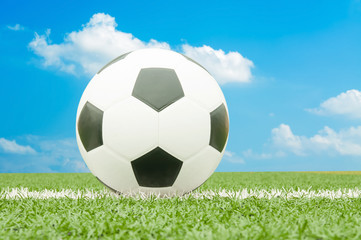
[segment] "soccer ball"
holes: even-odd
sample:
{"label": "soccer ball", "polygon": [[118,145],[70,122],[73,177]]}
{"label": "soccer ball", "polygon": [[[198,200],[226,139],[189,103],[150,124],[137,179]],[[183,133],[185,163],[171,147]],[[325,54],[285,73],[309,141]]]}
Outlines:
{"label": "soccer ball", "polygon": [[197,188],[207,180],[217,167],[224,153],[228,138],[229,124],[227,106],[222,91],[212,76],[199,64],[193,60],[181,54],[169,50],[155,49],[143,49],[127,53],[115,59],[106,65],[95,75],[86,88],[79,103],[76,120],[76,134],[78,146],[82,156],[91,172],[106,186],[116,192],[131,195],[142,192],[160,195],[181,195]]}

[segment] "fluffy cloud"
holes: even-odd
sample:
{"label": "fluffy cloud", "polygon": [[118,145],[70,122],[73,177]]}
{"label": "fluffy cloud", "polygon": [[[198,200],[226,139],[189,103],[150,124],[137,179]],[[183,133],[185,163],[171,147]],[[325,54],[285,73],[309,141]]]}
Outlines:
{"label": "fluffy cloud", "polygon": [[320,107],[315,109],[308,109],[310,112],[321,115],[343,115],[348,117],[357,119],[361,119],[361,92],[357,90],[353,89],[342,93],[335,97],[330,98],[320,104]]}
{"label": "fluffy cloud", "polygon": [[222,84],[229,82],[249,82],[252,76],[251,69],[254,65],[252,61],[244,57],[238,52],[230,52],[226,54],[223,50],[216,50],[210,47],[205,45],[201,47],[193,47],[186,44],[182,46],[184,54],[197,61],[212,73],[213,76]]}
{"label": "fluffy cloud", "polygon": [[84,25],[80,31],[74,31],[66,36],[63,43],[57,44],[51,44],[49,40],[50,30],[44,35],[35,34],[35,39],[30,42],[29,46],[35,53],[43,58],[43,63],[45,67],[52,66],[62,71],[76,75],[82,74],[91,75],[95,74],[104,64],[123,53],[142,48],[152,47],[169,49],[169,44],[152,40],[148,42],[144,42],[134,37],[131,33],[126,33],[116,30],[117,25],[114,18],[102,13],[94,15],[87,24]]}
{"label": "fluffy cloud", "polygon": [[53,171],[59,171],[76,172],[80,172],[89,171],[82,159],[77,146],[76,140],[72,138],[60,139],[48,139],[43,137],[35,136],[28,136],[28,140],[40,149],[38,157],[42,164],[47,165]]}
{"label": "fluffy cloud", "polygon": [[237,163],[244,164],[245,162],[243,158],[239,157],[236,153],[229,151],[226,150],[223,157],[224,160],[232,163]]}
{"label": "fluffy cloud", "polygon": [[[49,139],[44,137],[34,136],[27,136],[21,138],[34,148],[28,146],[19,146],[28,150],[23,150],[22,155],[12,154],[8,154],[14,152],[4,151],[5,153],[0,154],[0,172],[87,172],[89,171],[81,157],[77,147],[76,140],[71,138],[65,139]],[[0,147],[3,147],[4,140],[1,137],[0,142]],[[8,141],[6,142],[15,143],[15,141]],[[35,152],[34,147],[37,151]],[[22,148],[16,147],[20,149]]]}
{"label": "fluffy cloud", "polygon": [[298,155],[302,155],[303,153],[303,137],[298,136],[294,135],[289,125],[284,124],[282,124],[277,128],[272,129],[271,134],[272,132],[272,144],[281,149],[284,149],[289,150],[293,152]]}
{"label": "fluffy cloud", "polygon": [[8,140],[4,138],[0,138],[0,147],[3,151],[7,153],[18,154],[33,154],[37,152],[32,148],[29,146],[24,146],[17,144],[15,140]]}
{"label": "fluffy cloud", "polygon": [[[243,157],[247,159],[269,159],[273,157],[274,157],[274,156],[274,154],[268,153],[255,153],[252,149],[248,149],[248,150],[242,152]],[[278,153],[276,154],[275,155],[278,156],[279,156],[279,153]]]}
{"label": "fluffy cloud", "polygon": [[10,25],[8,25],[7,28],[13,31],[19,31],[24,30],[24,27],[23,26],[19,24],[16,24],[12,26]]}
{"label": "fluffy cloud", "polygon": [[[107,14],[99,13],[93,15],[89,22],[83,26],[81,30],[72,32],[67,34],[63,42],[59,44],[51,43],[49,38],[50,34],[50,29],[43,35],[35,34],[35,38],[29,43],[29,47],[34,53],[42,58],[42,64],[46,67],[52,67],[61,71],[76,75],[84,75],[91,76],[97,72],[101,67],[114,58],[124,53],[137,49],[152,47],[159,48],[170,49],[169,44],[152,39],[147,42],[141,40],[128,33],[123,32],[116,29],[117,25],[114,18]],[[252,76],[251,71],[253,65],[252,61],[243,57],[239,52],[232,52],[226,53],[222,50],[215,50],[209,46],[195,47],[186,44],[181,46],[183,53],[194,59],[204,65],[215,77],[220,83],[233,82],[249,82]]]}
{"label": "fluffy cloud", "polygon": [[313,154],[324,154],[328,155],[330,154],[346,156],[361,156],[361,126],[344,129],[338,132],[326,126],[312,137],[298,136],[294,134],[289,126],[285,124],[281,124],[279,127],[272,129],[272,145],[279,151],[290,152],[297,155],[303,156]]}

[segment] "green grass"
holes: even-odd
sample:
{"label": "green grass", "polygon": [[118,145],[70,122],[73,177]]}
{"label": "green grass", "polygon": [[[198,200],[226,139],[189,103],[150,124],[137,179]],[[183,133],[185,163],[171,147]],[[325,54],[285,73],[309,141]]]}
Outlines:
{"label": "green grass", "polygon": [[[311,187],[315,190],[322,189],[332,189],[361,187],[361,172],[350,172],[353,174],[346,174],[349,172],[338,172],[331,174],[333,172],[325,172],[325,174],[321,172],[246,172],[242,173],[238,172],[224,173],[214,173],[198,190],[221,189],[237,190],[245,188],[252,189],[261,189],[286,188],[284,189],[296,188],[307,189]],[[67,189],[73,189],[73,190],[90,188],[96,190],[102,190],[104,187],[92,174],[88,173],[34,173],[24,174],[11,173],[7,174],[0,174],[0,191],[5,188],[15,188],[26,187],[32,190],[52,189],[56,190]]]}
{"label": "green grass", "polygon": [[[161,239],[361,239],[361,199],[357,198],[350,199],[304,198],[285,199],[279,198],[266,199],[250,198],[241,200],[233,198],[223,198],[218,196],[211,199],[179,198],[161,199],[151,198],[140,200],[129,198],[117,198],[81,199],[75,200],[66,198],[41,200],[31,199],[0,199],[0,239]],[[335,174],[311,173],[215,173],[198,191],[223,189],[232,190],[239,190],[243,188],[254,189],[293,188],[321,190],[322,189],[361,188],[361,177],[358,173],[348,174],[339,173]],[[103,186],[90,174],[0,174],[0,191],[8,188],[27,187],[32,190],[53,189],[86,189],[103,190]]]}

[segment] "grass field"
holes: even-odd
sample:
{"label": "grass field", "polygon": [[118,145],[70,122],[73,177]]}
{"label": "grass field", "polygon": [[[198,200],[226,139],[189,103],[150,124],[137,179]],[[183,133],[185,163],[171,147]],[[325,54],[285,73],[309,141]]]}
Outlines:
{"label": "grass field", "polygon": [[184,197],[164,198],[149,197],[145,198],[127,198],[110,193],[90,174],[0,174],[0,239],[169,239],[361,239],[361,176],[359,172],[337,172],[319,173],[216,173],[201,187],[196,192]]}

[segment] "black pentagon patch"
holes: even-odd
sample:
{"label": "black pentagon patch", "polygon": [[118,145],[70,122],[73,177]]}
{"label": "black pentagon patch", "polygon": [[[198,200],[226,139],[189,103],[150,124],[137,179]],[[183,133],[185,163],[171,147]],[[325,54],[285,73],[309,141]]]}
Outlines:
{"label": "black pentagon patch", "polygon": [[168,187],[172,186],[176,179],[179,173],[182,166],[183,162],[179,160],[165,151],[159,147],[158,147],[142,156],[137,159],[132,161],[131,163],[134,173],[139,185],[145,187]]}
{"label": "black pentagon patch", "polygon": [[143,68],[140,72],[137,78],[133,91],[132,95],[143,102],[151,107],[158,112],[175,102],[181,98],[185,96],[181,85],[176,73],[173,69],[163,68]]}
{"label": "black pentagon patch", "polygon": [[102,133],[102,129],[103,111],[99,109],[92,104],[87,102],[84,106],[80,114],[78,121],[78,132],[82,143],[87,152],[100,146],[103,145]]}
{"label": "black pentagon patch", "polygon": [[209,73],[207,69],[197,62],[191,58],[183,54],[180,54],[184,56],[182,57],[184,57],[188,60],[196,64],[202,68]]}
{"label": "black pentagon patch", "polygon": [[97,74],[101,73],[102,71],[111,65],[115,63],[120,60],[124,59],[127,55],[131,53],[132,52],[127,52],[129,53],[126,53],[114,59],[108,63],[102,68],[99,70]]}
{"label": "black pentagon patch", "polygon": [[220,106],[210,113],[211,121],[211,128],[210,145],[220,152],[222,152],[227,140],[229,129],[229,121],[226,109],[223,103]]}

